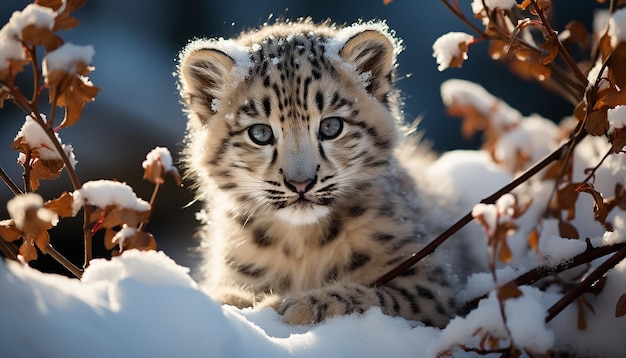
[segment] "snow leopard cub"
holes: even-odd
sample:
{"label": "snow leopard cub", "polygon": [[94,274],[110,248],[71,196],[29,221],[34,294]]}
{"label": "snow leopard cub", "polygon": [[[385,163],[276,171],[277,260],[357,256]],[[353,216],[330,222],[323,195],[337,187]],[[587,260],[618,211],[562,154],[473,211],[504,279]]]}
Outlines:
{"label": "snow leopard cub", "polygon": [[401,45],[383,22],[363,23],[341,28],[328,23],[313,24],[310,19],[266,25],[232,40],[204,39],[192,41],[180,54],[179,87],[189,117],[186,156],[187,174],[196,181],[198,197],[205,202],[208,218],[202,234],[205,261],[202,265],[207,291],[223,303],[240,307],[274,307],[290,324],[314,324],[336,315],[364,312],[371,307],[379,307],[384,313],[439,326],[445,325],[455,309],[454,294],[447,265],[435,257],[428,258],[388,283],[377,287],[370,285],[379,277],[415,252],[439,232],[416,181],[401,162],[398,148],[407,147],[401,124],[398,94],[394,86],[396,60]]}

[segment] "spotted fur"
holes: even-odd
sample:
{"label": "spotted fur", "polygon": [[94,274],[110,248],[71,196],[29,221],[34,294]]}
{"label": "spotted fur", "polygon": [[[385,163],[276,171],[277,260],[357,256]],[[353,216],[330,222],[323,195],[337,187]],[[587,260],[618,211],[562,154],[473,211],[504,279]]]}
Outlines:
{"label": "spotted fur", "polygon": [[359,24],[344,28],[302,20],[268,25],[232,40],[198,40],[191,42],[181,54],[179,67],[180,89],[189,116],[186,161],[188,174],[196,181],[199,197],[205,201],[208,218],[203,233],[205,261],[202,266],[209,292],[224,303],[244,307],[275,307],[290,324],[313,324],[338,314],[362,313],[372,307],[380,307],[384,313],[440,326],[446,323],[455,307],[452,285],[446,264],[432,256],[381,287],[370,286],[377,278],[421,248],[432,235],[431,214],[424,204],[416,179],[410,176],[396,153],[406,140],[400,133],[401,122],[397,91],[394,86],[396,58],[400,45],[384,23]]}

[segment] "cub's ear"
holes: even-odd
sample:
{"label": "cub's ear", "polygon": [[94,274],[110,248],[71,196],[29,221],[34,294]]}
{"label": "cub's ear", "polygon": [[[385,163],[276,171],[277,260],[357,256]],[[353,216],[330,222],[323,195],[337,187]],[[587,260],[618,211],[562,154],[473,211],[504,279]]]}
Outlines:
{"label": "cub's ear", "polygon": [[393,89],[393,83],[395,75],[395,67],[396,45],[388,35],[376,29],[366,28],[349,39],[340,51],[340,56],[346,61],[354,65],[360,73],[370,73],[366,90],[381,102],[386,104],[388,96]]}
{"label": "cub's ear", "polygon": [[201,48],[192,50],[188,48],[180,55],[179,76],[180,85],[179,87],[182,97],[189,111],[203,122],[216,113],[219,101],[223,96],[226,91],[228,85],[233,83],[232,73],[232,69],[235,64],[234,60],[224,52],[214,49]]}

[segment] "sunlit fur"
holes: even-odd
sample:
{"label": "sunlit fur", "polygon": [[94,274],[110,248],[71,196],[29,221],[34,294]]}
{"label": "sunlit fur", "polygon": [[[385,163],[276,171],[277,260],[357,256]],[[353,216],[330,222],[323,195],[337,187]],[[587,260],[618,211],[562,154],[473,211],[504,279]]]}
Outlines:
{"label": "sunlit fur", "polygon": [[[203,230],[204,283],[209,293],[223,302],[241,307],[275,307],[289,323],[312,324],[334,315],[360,312],[377,305],[386,313],[441,326],[453,312],[455,303],[447,264],[430,257],[386,285],[374,288],[370,284],[422,246],[437,228],[415,180],[398,160],[397,148],[407,148],[417,166],[427,163],[429,158],[406,143],[402,130],[398,97],[394,84],[399,43],[383,23],[360,24],[349,28],[339,28],[327,23],[317,25],[304,21],[268,25],[232,40],[195,40],[181,54],[179,69],[180,88],[189,118],[186,157],[187,174],[196,182],[198,197],[206,203],[208,218]],[[339,118],[344,127],[336,137],[327,138],[320,133],[320,123],[326,118]],[[259,144],[248,133],[252,125],[271,126],[273,141]]]}

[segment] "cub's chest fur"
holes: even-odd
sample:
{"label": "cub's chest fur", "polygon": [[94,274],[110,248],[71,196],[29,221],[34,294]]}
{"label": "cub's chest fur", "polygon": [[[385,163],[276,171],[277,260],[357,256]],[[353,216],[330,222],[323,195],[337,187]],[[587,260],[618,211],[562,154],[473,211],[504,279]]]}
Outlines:
{"label": "cub's chest fur", "polygon": [[454,309],[454,300],[444,267],[431,258],[382,287],[369,286],[375,279],[422,246],[431,226],[428,211],[423,208],[417,183],[394,154],[404,140],[397,92],[394,86],[396,59],[399,44],[384,23],[369,23],[340,28],[327,24],[316,25],[305,21],[269,25],[233,40],[198,40],[191,42],[181,54],[179,70],[181,92],[189,117],[186,157],[187,173],[196,181],[199,198],[205,201],[210,222],[203,229],[206,282],[207,290],[222,302],[239,306],[275,307],[289,323],[311,324],[337,314],[362,312],[376,305],[386,313],[443,325]]}

